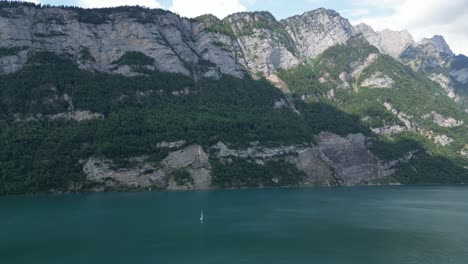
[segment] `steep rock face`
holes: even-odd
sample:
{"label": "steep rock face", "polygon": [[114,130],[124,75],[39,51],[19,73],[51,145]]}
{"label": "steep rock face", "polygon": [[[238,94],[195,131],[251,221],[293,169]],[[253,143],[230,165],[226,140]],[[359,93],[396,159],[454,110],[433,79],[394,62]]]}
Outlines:
{"label": "steep rock face", "polygon": [[340,16],[336,11],[321,8],[310,12],[307,12],[299,16],[294,16],[281,21],[282,23],[293,40],[298,50],[301,57],[306,58],[313,58],[319,55],[328,48],[338,44],[344,44],[349,38],[355,34],[354,29],[347,19]]}
{"label": "steep rock face", "polygon": [[286,69],[296,66],[302,61],[295,56],[295,48],[289,36],[280,23],[268,12],[255,12],[251,13],[237,13],[229,16],[225,19],[231,27],[236,37],[245,60],[246,66],[254,76],[259,73],[267,77],[275,74],[277,69],[281,68]]}
{"label": "steep rock face", "polygon": [[206,15],[195,20],[199,23],[193,23],[192,27],[194,43],[194,50],[205,60],[213,63],[218,66],[220,73],[226,74],[241,78],[244,76],[246,62],[243,54],[242,49],[237,40],[225,32],[221,32],[213,30],[214,27],[223,25],[222,21],[215,17],[210,15]]}
{"label": "steep rock face", "polygon": [[466,84],[468,83],[468,68],[464,68],[462,69],[450,71],[450,75],[456,79],[459,83]]}
{"label": "steep rock face", "polygon": [[[93,190],[100,191],[109,188],[121,187],[130,188],[150,188],[154,187],[172,190],[203,189],[209,189],[211,182],[211,169],[208,156],[200,145],[191,145],[182,149],[171,152],[165,159],[158,163],[148,162],[146,157],[137,157],[129,159],[135,165],[131,168],[119,168],[110,160],[95,158],[89,158],[83,165],[83,171],[87,177],[87,181],[99,185]],[[181,169],[187,171],[192,179],[189,183],[180,186],[173,177],[173,172]],[[165,146],[177,146],[180,142],[174,142],[174,144],[162,144]]]}
{"label": "steep rock face", "polygon": [[[110,160],[95,158],[90,158],[82,163],[83,169],[89,183],[95,184],[92,190],[99,191],[116,188],[126,188],[141,189],[160,188],[170,190],[205,189],[212,188],[212,168],[209,159],[214,159],[229,163],[231,158],[238,158],[250,160],[262,166],[271,160],[283,160],[292,163],[308,177],[300,184],[306,186],[314,185],[329,186],[352,185],[365,184],[373,180],[392,175],[396,171],[392,168],[398,161],[385,163],[377,159],[368,149],[368,139],[361,134],[352,134],[347,137],[343,137],[330,133],[321,133],[317,138],[318,145],[307,144],[270,148],[257,145],[243,149],[232,149],[220,142],[210,148],[209,154],[199,145],[192,145],[170,152],[168,156],[159,162],[149,162],[147,157],[137,157],[129,159],[134,165],[130,168],[119,168]],[[187,171],[191,180],[180,186],[175,178],[174,173],[181,170]],[[180,142],[162,142],[161,147],[169,147],[180,148]]]}
{"label": "steep rock face", "polygon": [[211,169],[208,154],[204,150],[202,146],[194,144],[196,145],[191,145],[181,150],[170,153],[161,163],[161,165],[165,170],[169,174],[178,169],[186,169],[193,180],[193,183],[185,186],[179,186],[173,178],[169,179],[169,184],[167,188],[171,190],[196,189],[206,189],[210,188],[211,182]]}
{"label": "steep rock face", "polygon": [[317,145],[288,146],[276,148],[269,148],[257,146],[244,149],[231,149],[221,142],[213,147],[218,158],[226,158],[233,157],[254,159],[261,163],[266,160],[278,157],[285,157],[296,164],[297,168],[305,173],[307,177],[305,185],[314,184],[325,185],[329,186],[334,185],[356,185],[363,184],[370,181],[392,175],[396,171],[392,168],[398,161],[385,163],[381,161],[369,151],[369,143],[367,138],[361,134],[353,134],[346,137],[341,137],[332,133],[321,133],[317,138]]}
{"label": "steep rock face", "polygon": [[167,183],[166,175],[164,171],[148,163],[143,162],[141,158],[132,160],[138,163],[138,165],[131,169],[123,168],[116,168],[113,162],[110,160],[94,158],[90,158],[83,164],[83,171],[88,179],[86,181],[101,185],[94,190],[98,191],[103,191],[105,186],[109,188],[123,186],[129,188],[147,188],[153,186],[165,186]]}
{"label": "steep rock face", "polygon": [[24,64],[26,63],[27,59],[27,51],[23,50],[23,51],[19,52],[16,54],[8,56],[0,57],[0,74],[8,74],[13,73],[21,69]]}
{"label": "steep rock face", "polygon": [[[23,47],[29,51],[48,51],[68,54],[79,62],[82,68],[110,72],[120,70],[115,63],[125,52],[132,51],[140,52],[155,60],[152,66],[161,71],[177,73],[187,75],[216,76],[222,73],[239,77],[243,77],[243,72],[235,52],[238,48],[235,41],[224,35],[204,31],[205,27],[199,22],[180,17],[172,13],[159,10],[133,9],[147,15],[152,15],[153,20],[149,23],[143,22],[135,18],[128,12],[121,11],[117,9],[108,16],[108,20],[101,23],[89,23],[80,21],[76,12],[72,9],[24,7],[20,8],[4,8],[0,20],[0,40],[2,47]],[[25,53],[18,53],[18,55],[0,59],[1,72],[9,73],[21,68],[25,61]],[[227,49],[216,44],[221,42],[226,44]],[[203,65],[202,69],[192,65]]]}
{"label": "steep rock face", "polygon": [[454,54],[448,45],[443,37],[439,35],[436,35],[431,38],[426,38],[422,40],[415,44],[423,49],[428,53],[434,53],[438,52],[440,53],[444,53],[450,56],[454,56]]}
{"label": "steep rock face", "polygon": [[363,182],[388,176],[394,173],[394,170],[390,169],[390,165],[382,165],[374,155],[368,150],[368,143],[365,137],[361,134],[352,134],[345,138],[329,133],[321,133],[317,139],[322,158],[333,168],[341,184],[346,185],[355,185]]}
{"label": "steep rock face", "polygon": [[306,179],[301,184],[306,186],[313,185],[330,186],[339,184],[336,180],[333,172],[329,166],[320,158],[318,150],[314,146],[309,144],[288,146],[283,146],[275,148],[269,148],[257,145],[243,149],[232,149],[223,143],[219,141],[216,145],[212,146],[212,150],[214,150],[217,158],[228,162],[232,158],[240,158],[253,160],[258,164],[262,165],[271,160],[282,159],[292,163],[301,171],[305,173]]}
{"label": "steep rock face", "polygon": [[95,61],[91,64],[93,69],[104,71],[111,71],[112,63],[123,55],[125,51],[139,51],[155,59],[156,66],[163,71],[180,73],[188,75],[189,71],[184,67],[183,63],[175,52],[168,48],[157,26],[151,24],[145,25],[138,23],[131,23],[127,15],[117,13],[112,15],[112,23],[92,24],[82,23],[76,19],[74,11],[55,8],[46,9],[28,8],[21,8],[22,13],[7,17],[0,17],[0,22],[2,34],[1,41],[5,46],[24,46],[33,51],[50,51],[58,53],[67,53],[78,59],[82,47],[86,47]]}
{"label": "steep rock face", "polygon": [[371,27],[365,24],[360,24],[354,27],[356,34],[362,34],[370,44],[378,48],[381,53],[387,54],[393,57],[398,59],[403,52],[414,43],[413,37],[406,30],[402,31],[394,31],[387,29],[380,31],[375,32]]}
{"label": "steep rock face", "polygon": [[442,36],[437,35],[432,38],[428,39],[424,39],[420,41],[415,43],[406,49],[401,55],[401,60],[407,64],[409,64],[413,69],[425,71],[430,70],[435,68],[446,67],[454,55],[450,49]]}
{"label": "steep rock face", "polygon": [[308,149],[299,150],[296,157],[292,158],[299,170],[303,171],[307,176],[305,183],[307,185],[335,186],[341,184],[337,180],[335,174],[332,169],[320,156],[319,151],[315,148],[306,148]]}

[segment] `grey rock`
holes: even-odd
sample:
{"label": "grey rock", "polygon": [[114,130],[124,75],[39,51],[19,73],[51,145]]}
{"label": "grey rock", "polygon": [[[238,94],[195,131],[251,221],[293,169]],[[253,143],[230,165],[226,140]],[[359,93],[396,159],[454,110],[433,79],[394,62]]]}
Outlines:
{"label": "grey rock", "polygon": [[158,145],[155,145],[159,148],[167,148],[171,149],[175,148],[179,148],[186,144],[187,142],[184,140],[178,140],[180,141],[168,142],[164,141],[156,144]]}
{"label": "grey rock", "polygon": [[345,138],[339,136],[331,133],[322,132],[317,139],[318,145],[322,155],[322,157],[334,170],[338,178],[342,185],[358,185],[371,180],[385,177],[390,175],[395,172],[387,166],[381,164],[377,158],[368,150],[368,143],[365,137],[361,134],[352,134]]}
{"label": "grey rock", "polygon": [[373,62],[374,62],[379,58],[379,54],[373,53],[372,53],[368,55],[368,57],[362,60],[353,62],[349,65],[351,72],[350,74],[352,78],[358,78],[362,73],[362,72],[370,66],[371,66]]}
{"label": "grey rock", "polygon": [[463,149],[461,151],[460,149],[460,154],[464,157],[468,158],[468,145],[465,145]]}
{"label": "grey rock", "polygon": [[[449,77],[441,73],[434,73],[430,75],[429,74],[428,78],[440,85],[445,91],[448,97],[449,97],[455,101],[456,102],[458,102],[462,99],[455,92],[455,90]],[[467,71],[467,81],[468,79],[468,69]]]}
{"label": "grey rock", "polygon": [[[129,159],[136,165],[131,168],[115,168],[114,164],[111,160],[94,158],[90,158],[83,163],[83,170],[89,182],[105,184],[110,187],[122,186],[130,188],[148,188],[154,186],[171,190],[202,189],[209,189],[211,185],[211,169],[208,156],[200,145],[190,145],[183,149],[171,152],[165,159],[158,164],[146,161],[148,157],[135,157]],[[193,184],[179,187],[171,176],[173,172],[178,169],[186,169],[190,174],[193,180]],[[179,141],[173,144],[181,146]],[[172,146],[170,143],[162,145],[167,146]]]}
{"label": "grey rock", "polygon": [[[0,45],[6,47],[25,47],[27,52],[48,51],[68,54],[78,62],[83,69],[119,73],[131,76],[135,75],[131,67],[116,67],[112,63],[121,57],[126,51],[138,51],[154,59],[154,68],[160,71],[178,73],[186,75],[200,75],[219,76],[218,72],[239,77],[243,77],[243,69],[235,55],[236,41],[229,37],[204,31],[204,25],[194,20],[182,18],[175,14],[156,10],[147,10],[141,11],[147,13],[158,12],[155,21],[151,23],[140,23],[134,20],[128,12],[114,12],[109,15],[109,22],[100,24],[83,23],[77,20],[75,11],[69,9],[24,7],[19,9],[12,8],[7,11],[15,14],[8,17],[0,16]],[[10,73],[22,68],[25,62],[25,55],[0,58],[0,72]],[[86,47],[93,57],[92,61],[84,60],[80,53]],[[202,70],[194,70],[188,65],[199,64],[202,59],[210,63],[205,63]],[[222,48],[215,44],[219,42],[227,43],[227,48]]]}
{"label": "grey rock", "polygon": [[230,25],[236,37],[245,61],[245,65],[249,71],[254,76],[260,73],[264,76],[276,75],[277,68],[288,69],[297,65],[301,62],[294,53],[296,49],[289,36],[280,23],[268,12],[255,12],[251,13],[237,13],[229,16],[225,19]]}
{"label": "grey rock", "polygon": [[26,63],[27,59],[27,51],[21,51],[16,55],[1,57],[0,58],[0,74],[10,74],[15,72],[21,69],[24,64]]}
{"label": "grey rock", "polygon": [[132,188],[146,188],[154,185],[158,185],[162,186],[166,184],[166,175],[163,171],[149,164],[145,163],[139,164],[136,168],[130,169],[113,169],[114,165],[112,161],[103,159],[90,158],[83,164],[83,171],[87,177],[87,181],[104,184],[109,187],[120,186],[121,185]]}
{"label": "grey rock", "polygon": [[89,111],[73,111],[69,112],[65,112],[51,115],[47,115],[39,114],[32,116],[27,116],[15,115],[15,122],[25,122],[45,120],[73,120],[79,122],[87,121],[89,120],[104,119],[104,115],[100,113],[97,113]]}
{"label": "grey rock", "polygon": [[344,44],[349,38],[355,34],[353,26],[350,24],[348,20],[340,16],[336,11],[321,8],[316,10],[305,13],[299,16],[295,16],[279,21],[282,23],[293,40],[301,57],[308,59],[309,58],[313,58],[319,55],[329,48],[338,44]]}
{"label": "grey rock", "polygon": [[189,166],[195,169],[200,168],[209,168],[209,161],[208,156],[200,145],[191,145],[181,150],[176,151],[169,154],[161,163],[163,167],[174,169],[177,169],[189,167]]}
{"label": "grey rock", "polygon": [[424,48],[427,52],[434,53],[438,52],[443,53],[444,53],[450,56],[454,56],[454,54],[447,43],[443,37],[439,35],[436,35],[431,38],[426,38],[416,43],[416,45]]}
{"label": "grey rock", "polygon": [[307,185],[333,186],[340,184],[336,181],[334,173],[330,166],[323,160],[321,159],[320,154],[318,150],[313,148],[308,148],[297,151],[297,156],[293,158],[293,160],[298,168],[306,174],[307,178],[304,184]]}
{"label": "grey rock", "polygon": [[424,71],[431,72],[430,69],[437,68],[443,68],[448,67],[451,59],[454,55],[450,49],[442,36],[435,36],[430,39],[424,39],[414,44],[409,47],[402,53],[400,57],[401,61],[410,66],[416,70],[420,70]]}
{"label": "grey rock", "polygon": [[468,82],[468,68],[464,68],[459,70],[454,70],[450,72],[450,75],[456,79],[459,82],[463,84],[467,84]]}
{"label": "grey rock", "polygon": [[402,31],[394,31],[387,29],[380,31],[375,32],[371,27],[365,24],[359,24],[354,27],[356,34],[362,34],[370,44],[378,48],[381,53],[387,54],[395,58],[399,59],[401,54],[409,47],[414,43],[413,37],[406,30]]}
{"label": "grey rock", "polygon": [[221,158],[232,157],[246,158],[267,159],[272,158],[277,156],[290,155],[296,153],[299,149],[303,149],[308,147],[298,145],[296,146],[285,146],[274,148],[270,148],[259,146],[250,147],[245,149],[232,149],[222,142],[218,142],[217,144],[211,147],[213,149],[217,151],[217,157]]}
{"label": "grey rock", "polygon": [[375,72],[371,77],[364,80],[359,84],[363,87],[376,88],[392,88],[395,83],[393,79],[392,79],[388,76],[380,72]]}
{"label": "grey rock", "polygon": [[454,142],[454,139],[451,138],[444,134],[436,134],[434,131],[430,130],[431,131],[420,130],[420,134],[424,136],[429,139],[433,140],[433,142],[442,146],[447,146]]}
{"label": "grey rock", "polygon": [[407,127],[405,127],[398,125],[385,125],[385,126],[377,128],[371,128],[372,131],[377,134],[385,136],[388,136],[401,133],[407,131]]}
{"label": "grey rock", "polygon": [[400,121],[403,122],[403,123],[408,130],[412,130],[415,126],[414,126],[412,121],[413,117],[412,116],[405,113],[397,110],[398,109],[393,108],[392,104],[386,102],[383,104],[386,109],[396,116],[397,116]]}
{"label": "grey rock", "polygon": [[399,161],[385,162],[379,161],[369,150],[369,144],[367,139],[361,134],[353,134],[345,138],[331,133],[321,133],[317,138],[318,146],[308,145],[285,146],[276,148],[268,148],[260,146],[251,147],[246,149],[232,149],[220,142],[212,147],[216,154],[216,157],[227,160],[231,157],[243,158],[247,158],[264,161],[280,157],[285,158],[295,163],[299,170],[303,171],[308,176],[303,185],[355,185],[364,184],[372,180],[392,175],[396,171],[392,167]]}
{"label": "grey rock", "polygon": [[439,145],[445,146],[450,145],[454,140],[446,135],[444,134],[440,135],[435,135],[434,138],[434,142],[437,144],[441,144]]}
{"label": "grey rock", "polygon": [[100,119],[104,119],[104,115],[99,113],[95,113],[90,111],[74,111],[72,112],[61,113],[57,114],[44,116],[47,118],[53,120],[61,119],[70,120],[74,120],[80,122],[89,120]]}
{"label": "grey rock", "polygon": [[192,184],[184,186],[178,186],[172,178],[169,179],[167,188],[170,190],[201,189],[209,189],[211,186],[211,168],[208,155],[200,145],[193,144],[185,148],[171,153],[161,162],[161,165],[169,176],[176,169],[186,169],[190,174],[194,182]]}
{"label": "grey rock", "polygon": [[274,109],[279,109],[286,108],[287,106],[287,104],[286,99],[285,101],[282,97],[280,100],[275,102],[274,105]]}
{"label": "grey rock", "polygon": [[430,113],[433,119],[433,122],[442,127],[458,127],[463,125],[465,121],[461,120],[457,120],[452,117],[445,117],[441,115],[434,111]]}

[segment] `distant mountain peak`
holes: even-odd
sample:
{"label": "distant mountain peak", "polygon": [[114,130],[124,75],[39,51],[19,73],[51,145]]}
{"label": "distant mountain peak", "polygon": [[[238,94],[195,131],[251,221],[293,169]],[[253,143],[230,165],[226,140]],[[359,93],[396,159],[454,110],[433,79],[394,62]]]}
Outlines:
{"label": "distant mountain peak", "polygon": [[415,44],[418,46],[425,46],[432,50],[432,51],[439,52],[447,54],[451,56],[454,56],[454,54],[447,43],[446,42],[443,36],[439,35],[435,35],[431,38],[425,38]]}
{"label": "distant mountain peak", "polygon": [[317,56],[330,47],[339,44],[344,44],[351,37],[355,35],[353,26],[350,23],[348,19],[341,17],[339,13],[333,10],[323,8],[319,8],[296,16],[290,17],[280,21],[280,22],[286,29],[296,44],[300,53],[300,55],[306,58],[312,58]]}
{"label": "distant mountain peak", "polygon": [[410,46],[414,43],[413,38],[409,32],[405,30],[401,31],[394,31],[389,29],[385,29],[380,31],[374,31],[372,27],[366,24],[362,23],[355,26],[354,29],[357,34],[362,34],[367,40],[371,44],[378,48],[381,52],[389,55],[395,58],[399,58],[400,55]]}
{"label": "distant mountain peak", "polygon": [[320,8],[303,13],[303,15],[310,15],[321,14],[325,14],[329,16],[340,16],[340,14],[336,11],[331,9],[323,8],[324,7]]}
{"label": "distant mountain peak", "polygon": [[249,19],[258,20],[264,20],[277,22],[276,18],[269,12],[267,11],[255,11],[253,12],[242,12],[234,13],[226,17],[225,20],[230,20],[228,21],[235,20],[244,19],[251,20]]}
{"label": "distant mountain peak", "polygon": [[375,32],[372,27],[364,23],[361,23],[355,26],[355,28],[356,32],[364,34],[365,33],[373,33]]}

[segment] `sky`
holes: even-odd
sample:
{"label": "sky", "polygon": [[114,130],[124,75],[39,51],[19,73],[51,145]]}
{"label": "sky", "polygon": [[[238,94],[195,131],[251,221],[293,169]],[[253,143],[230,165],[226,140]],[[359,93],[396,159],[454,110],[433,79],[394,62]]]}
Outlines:
{"label": "sky", "polygon": [[155,8],[164,8],[188,17],[195,17],[203,14],[210,13],[222,18],[232,13],[243,11],[269,11],[279,20],[293,15],[297,15],[321,7],[332,9],[337,11],[344,17],[349,19],[352,24],[365,23],[377,30],[389,29],[394,30],[407,30],[412,34],[416,41],[436,35],[442,35],[455,53],[468,55],[468,0],[29,0],[38,3],[56,5],[65,5],[87,7],[106,7],[124,5],[137,5]]}

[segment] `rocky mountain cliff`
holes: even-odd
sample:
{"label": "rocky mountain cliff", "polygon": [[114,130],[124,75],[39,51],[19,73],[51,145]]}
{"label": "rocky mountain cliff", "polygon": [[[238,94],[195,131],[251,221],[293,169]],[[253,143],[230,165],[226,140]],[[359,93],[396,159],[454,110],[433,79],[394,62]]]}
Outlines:
{"label": "rocky mountain cliff", "polygon": [[[350,37],[362,34],[369,43],[378,48],[381,53],[389,55],[411,66],[416,70],[421,70],[447,90],[447,94],[458,101],[466,94],[468,79],[465,56],[455,56],[441,35],[415,43],[411,35],[406,30],[401,32],[386,30],[375,32],[369,25],[361,24],[354,27],[335,11],[322,8],[279,21],[267,12],[241,13],[230,15],[222,21],[212,16],[204,16],[194,19],[183,18],[168,11],[146,9],[135,7],[86,11],[75,8],[42,8],[32,5],[3,4],[0,21],[3,55],[0,59],[0,73],[12,73],[22,68],[31,52],[44,51],[70,55],[83,69],[117,73],[129,76],[138,74],[134,66],[117,62],[127,52],[140,52],[151,58],[143,67],[160,71],[177,73],[189,76],[219,78],[222,73],[242,78],[246,72],[255,77],[264,76],[281,87],[281,83],[276,74],[278,69],[289,69],[316,57],[332,46],[345,43]],[[443,77],[434,75],[436,69],[444,70]]]}
{"label": "rocky mountain cliff", "polygon": [[1,193],[18,193],[44,191],[118,190],[128,188],[176,189],[300,185],[351,185],[375,183],[462,183],[467,181],[468,152],[466,100],[468,80],[468,64],[465,56],[455,56],[441,36],[415,42],[408,32],[376,31],[364,24],[353,26],[336,12],[322,8],[279,21],[268,12],[235,13],[222,20],[210,15],[189,19],[164,10],[127,7],[96,9],[39,6],[34,4],[2,2],[0,8],[0,114],[1,142],[5,147],[0,152]]}
{"label": "rocky mountain cliff", "polygon": [[413,38],[408,31],[394,31],[386,29],[382,31],[376,32],[368,25],[364,24],[359,24],[355,26],[355,32],[363,35],[370,44],[378,48],[381,53],[387,54],[395,58],[399,58],[404,51],[414,44]]}

